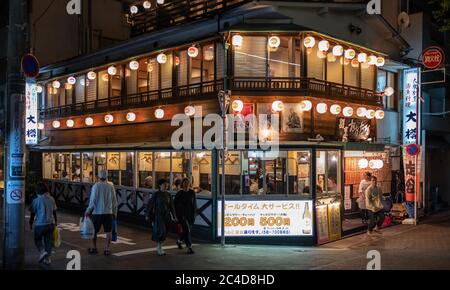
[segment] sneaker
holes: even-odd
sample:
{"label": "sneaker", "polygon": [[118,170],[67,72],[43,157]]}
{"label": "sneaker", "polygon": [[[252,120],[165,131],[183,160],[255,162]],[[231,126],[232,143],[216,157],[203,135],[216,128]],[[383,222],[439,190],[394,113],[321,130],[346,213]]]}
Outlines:
{"label": "sneaker", "polygon": [[48,257],[44,259],[43,263],[48,266],[49,265],[51,264],[51,260],[50,257]]}
{"label": "sneaker", "polygon": [[160,256],[165,256],[166,255],[165,251],[161,249],[162,250],[157,251],[157,255]]}
{"label": "sneaker", "polygon": [[187,254],[194,254],[194,250],[193,252],[192,248],[189,247],[187,251]]}
{"label": "sneaker", "polygon": [[43,251],[40,255],[38,262],[41,263],[42,263],[47,256],[49,254],[45,251]]}
{"label": "sneaker", "polygon": [[183,248],[182,243],[180,240],[177,240],[176,243],[178,247],[178,249],[182,249]]}

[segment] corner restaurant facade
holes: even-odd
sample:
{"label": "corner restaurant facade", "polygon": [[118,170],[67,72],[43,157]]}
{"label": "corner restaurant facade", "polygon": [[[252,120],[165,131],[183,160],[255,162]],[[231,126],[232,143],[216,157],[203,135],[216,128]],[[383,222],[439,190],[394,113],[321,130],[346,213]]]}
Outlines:
{"label": "corner restaurant facade", "polygon": [[[362,173],[369,170],[378,176],[384,193],[391,190],[389,147],[376,141],[376,126],[383,118],[382,99],[387,97],[376,91],[377,70],[382,70],[385,54],[293,25],[279,25],[271,33],[258,26],[234,27],[220,32],[209,30],[206,22],[180,27],[139,38],[103,51],[44,68],[38,81],[38,94],[40,113],[40,133],[38,145],[32,147],[33,155],[43,167],[33,169],[49,183],[58,203],[62,206],[80,209],[87,207],[90,189],[99,170],[107,170],[109,180],[115,184],[119,203],[119,217],[143,224],[144,205],[155,189],[156,180],[167,177],[173,190],[177,180],[191,175],[200,213],[195,222],[194,235],[218,242],[221,233],[220,168],[221,161],[217,150],[174,150],[171,145],[171,135],[177,128],[169,125],[174,114],[198,114],[221,113],[217,95],[221,90],[230,90],[232,94],[229,113],[242,116],[274,113],[279,115],[280,152],[276,158],[261,150],[229,150],[225,159],[225,233],[227,240],[237,242],[315,245],[338,239],[349,232],[348,218],[357,215],[358,209],[355,202]],[[270,129],[259,135],[270,140],[273,133]]]}

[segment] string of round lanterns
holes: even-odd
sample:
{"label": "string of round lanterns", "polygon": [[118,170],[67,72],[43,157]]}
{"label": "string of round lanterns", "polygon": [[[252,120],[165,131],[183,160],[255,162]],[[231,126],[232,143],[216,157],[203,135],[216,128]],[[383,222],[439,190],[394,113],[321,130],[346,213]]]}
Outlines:
{"label": "string of round lanterns", "polygon": [[159,53],[161,54],[158,54],[157,59],[158,63],[163,64],[165,64],[166,63],[168,59],[167,60],[167,55],[163,53]]}
{"label": "string of round lanterns", "polygon": [[85,124],[88,126],[92,126],[94,122],[93,118],[91,117],[87,117],[85,120]]}
{"label": "string of round lanterns", "polygon": [[76,78],[72,76],[67,78],[67,83],[71,85],[75,85],[76,83]]}
{"label": "string of round lanterns", "polygon": [[126,116],[127,121],[132,122],[134,122],[136,119],[136,114],[133,112],[128,112]]}
{"label": "string of round lanterns", "polygon": [[231,106],[233,111],[239,113],[243,110],[244,106],[244,103],[240,100],[235,100],[232,102],[232,106]]}
{"label": "string of round lanterns", "polygon": [[268,40],[268,46],[271,48],[275,49],[279,47],[281,43],[281,41],[279,37],[277,36],[271,36]]}
{"label": "string of round lanterns", "polygon": [[69,128],[75,127],[74,126],[74,120],[70,119],[69,118],[66,122],[66,126]]}
{"label": "string of round lanterns", "polygon": [[272,103],[272,110],[275,112],[280,112],[284,110],[284,103],[282,101],[278,100]]}
{"label": "string of round lanterns", "polygon": [[114,117],[110,114],[106,114],[108,115],[105,115],[104,119],[106,123],[110,124],[113,123],[114,119]]}
{"label": "string of round lanterns", "polygon": [[155,118],[160,119],[164,118],[165,112],[162,108],[159,108],[155,110],[154,114]]}

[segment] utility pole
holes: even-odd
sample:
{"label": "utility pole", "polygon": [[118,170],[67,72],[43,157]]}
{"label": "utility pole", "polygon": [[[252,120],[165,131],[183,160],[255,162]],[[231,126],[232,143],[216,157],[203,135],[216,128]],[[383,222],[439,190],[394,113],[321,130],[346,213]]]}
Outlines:
{"label": "utility pole", "polygon": [[26,34],[28,33],[27,14],[27,0],[9,0],[9,9],[8,43],[7,52],[7,91],[5,103],[6,114],[5,129],[5,178],[4,205],[4,232],[3,265],[5,269],[24,269],[24,219],[25,169],[25,136],[24,132],[25,122],[25,81],[21,71],[21,58],[26,54],[27,48]]}

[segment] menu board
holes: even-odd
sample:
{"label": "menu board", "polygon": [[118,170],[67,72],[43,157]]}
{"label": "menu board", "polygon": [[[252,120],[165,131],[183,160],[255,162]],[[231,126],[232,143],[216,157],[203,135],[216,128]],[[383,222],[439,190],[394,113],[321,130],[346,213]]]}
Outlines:
{"label": "menu board", "polygon": [[329,241],[329,237],[328,216],[328,206],[326,205],[320,205],[316,207],[316,211],[317,227],[318,243],[321,244],[325,243]]}
{"label": "menu board", "polygon": [[328,204],[329,232],[330,240],[336,240],[341,238],[341,224],[340,207],[340,203],[331,203],[333,204]]}

